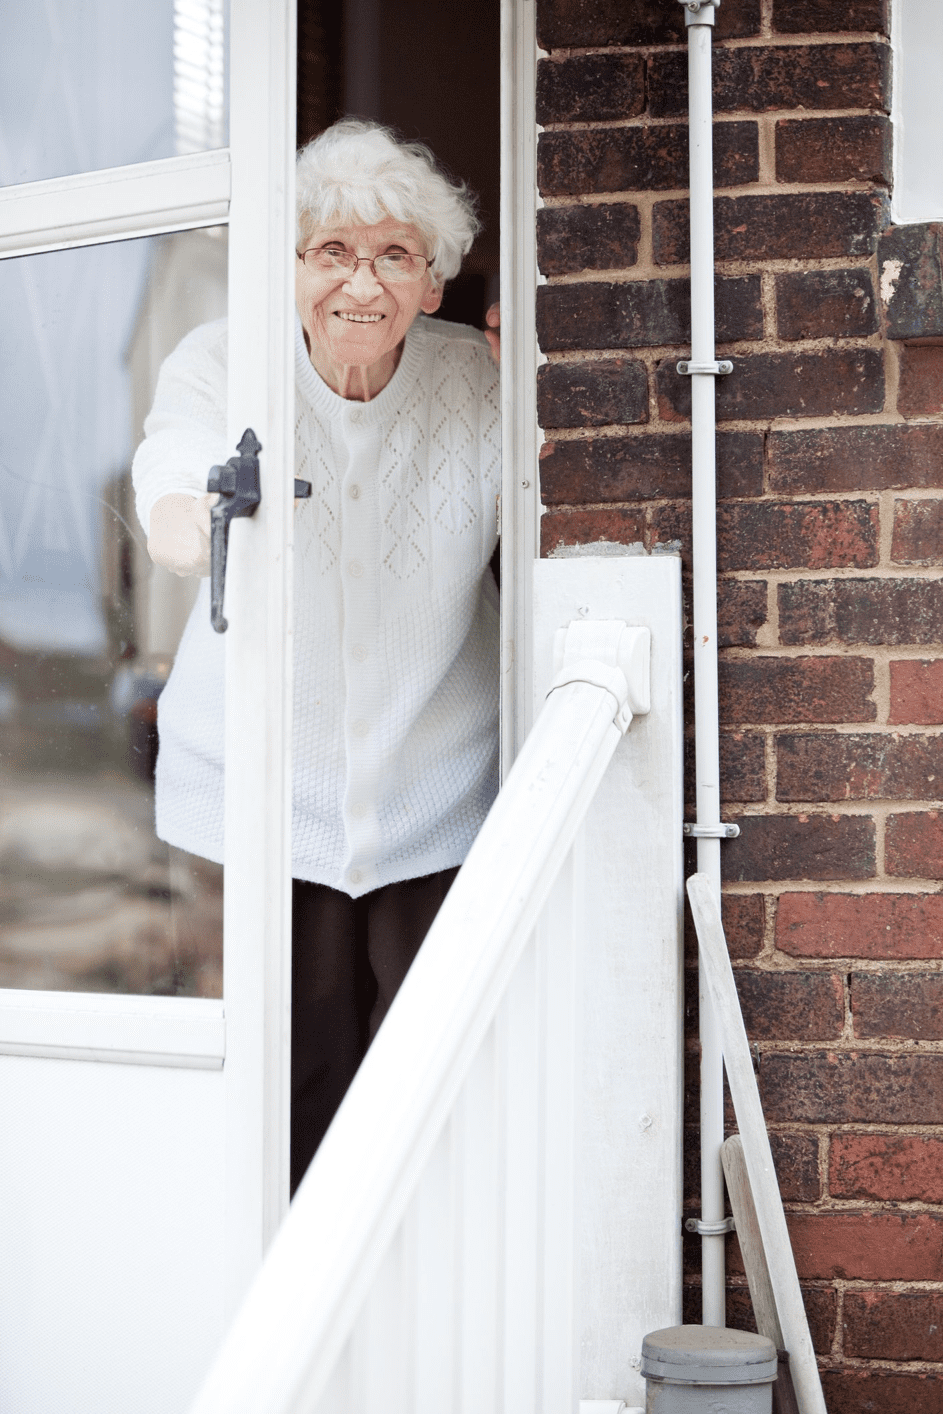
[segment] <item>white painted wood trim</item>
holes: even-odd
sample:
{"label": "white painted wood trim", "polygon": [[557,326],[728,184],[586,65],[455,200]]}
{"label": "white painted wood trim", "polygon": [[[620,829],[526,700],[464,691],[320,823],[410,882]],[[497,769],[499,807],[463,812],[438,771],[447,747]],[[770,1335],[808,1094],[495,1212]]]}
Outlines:
{"label": "white painted wood trim", "polygon": [[223,1001],[205,999],[5,990],[0,993],[0,1055],[217,1070],[224,1066],[226,1033]]}
{"label": "white painted wood trim", "polygon": [[231,103],[232,202],[229,241],[229,351],[228,424],[231,455],[244,430],[251,426],[259,437],[262,501],[255,516],[232,524],[226,587],[226,764],[224,913],[225,927],[224,986],[228,1017],[227,1092],[227,1298],[230,1314],[236,1309],[288,1207],[291,935],[291,851],[292,555],[294,452],[295,6],[292,0],[231,0]]}
{"label": "white painted wood trim", "polygon": [[228,219],[230,192],[230,150],[225,149],[14,186],[0,190],[0,257],[12,257],[222,223]]}
{"label": "white painted wood trim", "polygon": [[501,177],[502,433],[503,463],[500,526],[501,542],[501,778],[505,778],[532,725],[532,566],[539,553],[540,507],[538,473],[539,434],[536,405],[537,340],[536,335],[536,119],[535,115],[536,61],[535,5],[532,0],[501,0]]}
{"label": "white painted wood trim", "polygon": [[784,1344],[790,1355],[790,1367],[801,1414],[827,1414],[773,1160],[747,1036],[735,984],[719,908],[710,878],[697,872],[687,880],[687,889],[698,938],[700,958],[723,1042],[723,1058],[743,1147],[745,1161]]}

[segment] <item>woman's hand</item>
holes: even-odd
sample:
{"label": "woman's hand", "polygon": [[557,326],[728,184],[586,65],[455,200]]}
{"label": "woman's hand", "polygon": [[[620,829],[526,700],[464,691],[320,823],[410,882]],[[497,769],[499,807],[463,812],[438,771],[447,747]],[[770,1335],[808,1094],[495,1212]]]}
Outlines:
{"label": "woman's hand", "polygon": [[208,493],[198,497],[179,493],[163,496],[156,504],[151,513],[147,549],[153,561],[181,577],[193,575],[206,576],[210,574],[210,509],[218,499],[217,493]]}
{"label": "woman's hand", "polygon": [[489,307],[485,317],[486,325],[485,334],[490,346],[492,357],[497,364],[500,360],[500,303],[495,303]]}

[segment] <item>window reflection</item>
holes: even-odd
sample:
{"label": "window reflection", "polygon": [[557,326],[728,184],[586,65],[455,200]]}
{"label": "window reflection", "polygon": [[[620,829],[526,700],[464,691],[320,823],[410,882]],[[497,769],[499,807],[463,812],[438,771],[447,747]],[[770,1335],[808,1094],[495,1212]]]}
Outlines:
{"label": "window reflection", "polygon": [[197,587],[152,566],[133,508],[129,466],[162,360],[190,328],[226,312],[226,233],[198,231],[8,261],[0,264],[0,296],[5,312],[0,342],[5,377],[0,387],[0,986],[207,995],[221,995],[222,870],[167,848],[153,833],[153,771],[156,749],[156,705]]}

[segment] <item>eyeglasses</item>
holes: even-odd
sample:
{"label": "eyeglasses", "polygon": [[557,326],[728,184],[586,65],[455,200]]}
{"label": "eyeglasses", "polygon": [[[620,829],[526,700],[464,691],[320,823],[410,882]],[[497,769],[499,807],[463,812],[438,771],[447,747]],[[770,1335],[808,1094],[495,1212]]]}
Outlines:
{"label": "eyeglasses", "polygon": [[326,246],[308,249],[296,254],[314,273],[341,276],[353,276],[361,263],[368,264],[377,279],[384,283],[414,282],[422,278],[431,262],[423,256],[405,252],[390,252],[373,258],[357,257],[352,253],[336,247]]}

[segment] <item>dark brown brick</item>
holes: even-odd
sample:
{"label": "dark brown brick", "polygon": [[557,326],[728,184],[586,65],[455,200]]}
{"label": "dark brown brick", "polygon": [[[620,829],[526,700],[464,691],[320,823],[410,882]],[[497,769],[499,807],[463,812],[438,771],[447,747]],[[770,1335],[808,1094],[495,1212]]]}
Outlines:
{"label": "dark brown brick", "polygon": [[[837,1293],[834,1289],[806,1286],[801,1289],[813,1345],[816,1352],[823,1355],[829,1352],[833,1343],[837,1316]],[[757,1330],[748,1286],[728,1283],[726,1297],[727,1324],[730,1328],[754,1332]],[[698,1304],[691,1319],[695,1323],[700,1323],[700,1309]],[[739,1253],[735,1260],[737,1266],[743,1268]],[[732,1250],[737,1244],[734,1236],[729,1245]],[[698,1302],[701,1293],[698,1288]]]}
{"label": "dark brown brick", "polygon": [[938,565],[943,563],[943,498],[913,501],[907,500],[895,500],[891,559],[899,564],[924,565]]}
{"label": "dark brown brick", "polygon": [[629,268],[637,263],[640,221],[637,207],[627,202],[560,207],[544,207],[537,211],[537,243],[539,266],[546,276],[579,273],[585,270],[612,270]]}
{"label": "dark brown brick", "polygon": [[792,956],[826,958],[867,958],[897,960],[943,957],[943,894],[836,894],[803,892],[780,894],[777,906],[775,928],[776,948]]}
{"label": "dark brown brick", "polygon": [[718,507],[718,556],[720,570],[792,568],[863,568],[875,565],[878,560],[878,507],[862,502],[736,502]]}
{"label": "dark brown brick", "polygon": [[643,363],[625,358],[587,362],[546,364],[539,368],[537,382],[538,415],[541,426],[546,428],[598,426],[613,423],[639,423],[648,421],[648,389],[647,372]]}
{"label": "dark brown brick", "polygon": [[943,976],[939,973],[884,973],[852,973],[851,978],[851,1001],[855,1035],[862,1038],[877,1039],[894,1038],[933,1041],[943,1039]]}
{"label": "dark brown brick", "polygon": [[874,721],[877,707],[869,700],[874,686],[873,665],[871,659],[859,657],[816,657],[782,658],[767,656],[755,656],[748,659],[722,660],[719,665],[721,719],[726,723],[737,726],[768,723],[825,723]]}
{"label": "dark brown brick", "polygon": [[[537,327],[540,346],[546,353],[555,350],[623,349],[659,345],[686,345],[690,338],[690,286],[685,279],[541,285],[537,292]],[[719,339],[724,341],[760,339],[763,334],[759,276],[720,277],[715,284]]]}
{"label": "dark brown brick", "polygon": [[[598,128],[570,132],[548,131],[539,136],[537,170],[539,189],[544,196],[578,195],[629,191],[662,191],[688,188],[688,145],[686,125],[673,126]],[[738,186],[758,180],[758,136],[755,122],[718,124],[713,145],[715,186]]]}
{"label": "dark brown brick", "polygon": [[[824,1124],[885,1123],[891,1116],[897,1124],[938,1124],[943,1100],[943,1054],[881,1054],[873,1052],[809,1052],[788,1054],[764,1052],[758,1076],[766,1121]],[[861,1272],[862,1276],[881,1274],[884,1279],[892,1279],[892,1272],[878,1268],[872,1273]]]}
{"label": "dark brown brick", "polygon": [[899,352],[899,382],[897,402],[898,411],[905,417],[918,417],[937,416],[943,412],[943,344],[931,345],[902,345]]}
{"label": "dark brown brick", "polygon": [[[683,10],[674,11],[659,0],[642,0],[627,6],[623,0],[540,0],[537,10],[538,44],[545,49],[618,45],[656,45],[685,42]],[[726,0],[717,13],[716,34],[718,38],[751,36],[760,33],[760,0]]]}
{"label": "dark brown brick", "polygon": [[885,868],[887,873],[896,877],[908,877],[938,879],[943,875],[943,819],[937,810],[892,814],[887,818],[885,834]]}
{"label": "dark brown brick", "polygon": [[747,960],[754,957],[762,950],[765,932],[766,912],[766,901],[763,895],[723,894],[721,903],[722,917],[729,953],[733,960]]}
{"label": "dark brown brick", "polygon": [[886,325],[889,338],[904,339],[943,338],[943,223],[922,223],[888,228],[882,235],[878,247],[881,288],[886,301]]}
{"label": "dark brown brick", "polygon": [[[718,642],[720,647],[755,646],[758,630],[765,624],[767,617],[767,585],[765,581],[746,581],[720,580],[718,584]],[[743,796],[734,798],[746,800]]]}
{"label": "dark brown brick", "polygon": [[645,67],[642,55],[618,53],[574,56],[558,62],[543,60],[538,64],[536,92],[537,122],[543,125],[576,121],[604,121],[639,116],[645,109]]}
{"label": "dark brown brick", "polygon": [[[689,432],[664,435],[640,435],[629,437],[602,437],[545,443],[541,450],[541,481],[543,498],[548,504],[638,500],[691,495],[691,440]],[[751,432],[721,432],[717,439],[717,466],[718,494],[722,497],[741,497],[761,495],[763,475],[763,435]]]}
{"label": "dark brown brick", "polygon": [[833,642],[877,644],[934,644],[943,641],[943,582],[917,579],[863,579],[817,580],[780,585],[778,591],[781,641],[785,644],[805,644]]}
{"label": "dark brown brick", "polygon": [[601,542],[641,546],[645,538],[645,522],[644,513],[612,507],[594,510],[548,511],[541,519],[541,556],[548,557],[562,546],[593,544]]}
{"label": "dark brown brick", "polygon": [[768,443],[768,464],[770,489],[774,494],[797,495],[809,493],[943,487],[943,425],[909,426],[892,424],[857,427],[770,432]]}
{"label": "dark brown brick", "polygon": [[740,837],[726,842],[722,855],[723,877],[729,881],[860,879],[873,877],[875,870],[875,828],[871,818],[858,816],[804,815],[792,816],[739,816]]}
{"label": "dark brown brick", "polygon": [[776,739],[777,776],[776,799],[786,802],[876,799],[914,800],[943,798],[943,736],[908,735],[903,737],[875,732],[865,734],[811,733],[778,735]]}
{"label": "dark brown brick", "polygon": [[912,1414],[938,1414],[943,1403],[943,1376],[932,1373],[910,1375],[849,1367],[823,1372],[822,1384],[829,1414]]}
{"label": "dark brown brick", "polygon": [[769,1136],[781,1196],[785,1202],[815,1202],[820,1199],[822,1186],[819,1168],[819,1140],[815,1134],[774,1131]]}
{"label": "dark brown brick", "polygon": [[685,570],[691,570],[691,548],[692,538],[691,505],[690,500],[668,502],[652,507],[649,513],[649,540],[651,546],[668,546],[680,552]]}
{"label": "dark brown brick", "polygon": [[[889,106],[889,50],[885,44],[873,43],[786,45],[732,49],[714,48],[712,60],[714,112],[764,112],[777,109],[828,110],[847,108],[883,110]],[[669,51],[649,57],[649,110],[654,117],[681,117],[687,114],[687,54]]]}
{"label": "dark brown brick", "polygon": [[843,1314],[844,1337],[843,1348],[846,1356],[863,1359],[943,1361],[943,1291],[902,1292],[849,1290],[845,1296]]}
{"label": "dark brown brick", "polygon": [[772,972],[738,968],[734,974],[745,1026],[749,1037],[754,1041],[779,1040],[832,1040],[841,1036],[844,1020],[844,996],[841,976],[819,972]]}
{"label": "dark brown brick", "polygon": [[943,659],[892,661],[890,665],[891,699],[889,722],[893,724],[943,725]]}
{"label": "dark brown brick", "polygon": [[[717,380],[717,420],[761,419],[873,413],[884,409],[884,378],[882,353],[874,348],[838,348],[834,349],[783,353],[740,354],[734,358],[734,373]],[[672,421],[690,418],[691,379],[677,374],[675,359],[664,361],[657,370],[656,380],[661,416]]]}
{"label": "dark brown brick", "polygon": [[888,33],[888,0],[773,0],[773,32],[794,34],[799,33],[866,32]]}
{"label": "dark brown brick", "polygon": [[869,272],[863,269],[780,274],[776,278],[777,329],[780,337],[786,339],[840,338],[870,335],[878,330],[877,306]]}
{"label": "dark brown brick", "polygon": [[925,1135],[889,1135],[870,1132],[862,1134],[842,1133],[833,1135],[830,1144],[829,1189],[834,1198],[894,1201],[898,1202],[915,1201],[938,1204],[943,1203],[943,1139]]}
{"label": "dark brown brick", "polygon": [[[715,253],[718,260],[806,259],[812,251],[817,258],[868,255],[874,250],[878,233],[887,223],[886,197],[866,192],[723,196],[714,201]],[[653,213],[654,258],[658,264],[686,263],[689,258],[689,213],[687,200],[679,199],[656,202]]]}
{"label": "dark brown brick", "polygon": [[[720,736],[721,795],[724,800],[745,803],[761,802],[766,799],[765,739],[761,733],[736,732],[732,733],[723,732]],[[689,798],[694,799],[694,777],[692,768],[690,784]],[[694,754],[692,749],[690,757],[693,769]]]}
{"label": "dark brown brick", "polygon": [[777,179],[782,182],[799,183],[824,183],[856,180],[889,186],[892,180],[892,146],[890,122],[885,116],[875,115],[781,120],[777,122],[775,134]]}

